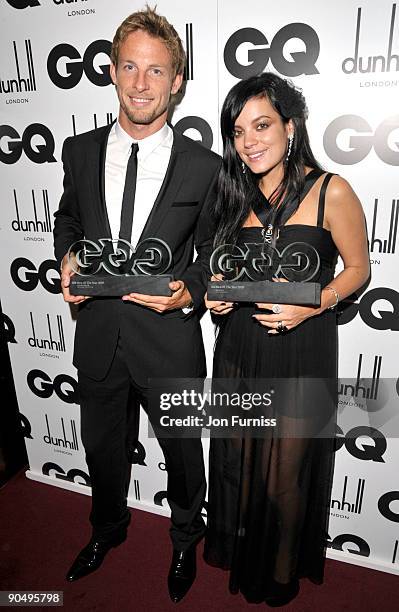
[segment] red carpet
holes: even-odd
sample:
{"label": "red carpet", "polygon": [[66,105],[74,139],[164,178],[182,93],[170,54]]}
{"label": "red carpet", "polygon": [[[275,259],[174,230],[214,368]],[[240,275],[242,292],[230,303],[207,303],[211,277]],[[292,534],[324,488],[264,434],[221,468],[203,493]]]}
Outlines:
{"label": "red carpet", "polygon": [[[90,506],[89,497],[30,481],[21,472],[0,490],[0,590],[59,590],[64,592],[64,612],[102,611],[109,612],[141,612],[178,610],[182,612],[244,611],[267,610],[266,605],[248,605],[240,595],[230,595],[227,589],[228,573],[207,566],[201,559],[202,546],[199,547],[197,580],[184,600],[175,606],[169,599],[166,582],[170,559],[170,548],[167,519],[141,511],[134,511],[128,539],[124,544],[110,552],[99,571],[71,585],[64,580],[64,574],[77,553],[90,537],[88,518]],[[399,608],[399,580],[396,576],[366,569],[344,563],[327,560],[325,584],[321,587],[302,580],[300,595],[283,610],[302,612],[340,612],[344,611],[381,612],[396,612]]]}

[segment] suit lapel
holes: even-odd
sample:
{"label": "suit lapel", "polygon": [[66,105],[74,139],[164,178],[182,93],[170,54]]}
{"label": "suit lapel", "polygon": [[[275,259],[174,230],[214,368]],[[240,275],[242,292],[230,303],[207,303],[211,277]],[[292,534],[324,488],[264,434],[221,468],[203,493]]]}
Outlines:
{"label": "suit lapel", "polygon": [[111,231],[107,212],[105,196],[105,170],[106,152],[109,133],[114,123],[113,121],[111,124],[97,130],[94,134],[93,163],[92,175],[93,183],[93,187],[95,194],[95,202],[98,202],[97,211],[99,215],[99,224],[104,234],[102,237],[111,237]]}
{"label": "suit lapel", "polygon": [[187,155],[183,155],[187,150],[184,139],[181,135],[172,128],[174,136],[170,159],[163,183],[158,194],[152,209],[149,215],[140,237],[139,242],[148,237],[155,237],[158,230],[163,220],[168,213],[182,182],[186,176],[188,162]]}

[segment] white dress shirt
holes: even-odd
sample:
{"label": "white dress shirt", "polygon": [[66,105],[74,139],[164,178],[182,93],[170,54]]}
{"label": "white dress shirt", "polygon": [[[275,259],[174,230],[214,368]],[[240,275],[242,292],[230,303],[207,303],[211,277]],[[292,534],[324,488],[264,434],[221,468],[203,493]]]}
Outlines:
{"label": "white dress shirt", "polygon": [[[125,131],[117,121],[112,127],[110,131],[107,144],[105,166],[105,192],[106,206],[112,238],[116,240],[119,236],[122,201],[128,161],[130,156],[132,143],[137,142],[139,147],[137,158],[137,173],[132,232],[130,243],[135,248],[164,180],[170,159],[173,142],[173,131],[166,123],[159,131],[146,138],[136,141]],[[193,310],[192,306],[181,308],[186,315]]]}
{"label": "white dress shirt", "polygon": [[165,177],[170,158],[173,141],[173,133],[171,128],[166,124],[157,132],[146,138],[136,141],[125,131],[117,121],[112,127],[110,131],[107,144],[105,166],[105,195],[107,212],[113,240],[119,237],[121,209],[128,160],[130,156],[132,143],[137,142],[139,147],[138,154],[137,175],[131,243],[135,248]]}

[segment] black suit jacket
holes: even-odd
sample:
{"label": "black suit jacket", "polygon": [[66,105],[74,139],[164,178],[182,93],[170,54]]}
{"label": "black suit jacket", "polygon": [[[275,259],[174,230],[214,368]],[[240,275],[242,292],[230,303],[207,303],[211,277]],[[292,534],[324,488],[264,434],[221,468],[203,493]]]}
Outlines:
{"label": "black suit jacket", "polygon": [[[160,314],[135,304],[123,302],[120,298],[96,298],[88,300],[80,306],[75,334],[74,365],[86,375],[98,380],[105,376],[112,361],[119,335],[125,352],[128,356],[130,372],[137,383],[146,387],[148,377],[188,377],[203,376],[205,372],[204,349],[197,311],[201,306],[206,289],[207,275],[206,270],[212,245],[213,231],[209,209],[215,197],[215,186],[221,158],[197,143],[173,130],[174,138],[170,161],[162,186],[140,237],[162,238],[172,250],[174,277],[185,282],[192,296],[195,309],[193,314],[187,317],[180,309]],[[111,236],[105,201],[105,157],[110,125],[70,138],[64,142],[62,157],[64,166],[64,189],[58,210],[55,214],[54,242],[56,259],[60,262],[74,241],[84,238],[95,241]],[[193,262],[194,243],[198,253],[197,261]]]}

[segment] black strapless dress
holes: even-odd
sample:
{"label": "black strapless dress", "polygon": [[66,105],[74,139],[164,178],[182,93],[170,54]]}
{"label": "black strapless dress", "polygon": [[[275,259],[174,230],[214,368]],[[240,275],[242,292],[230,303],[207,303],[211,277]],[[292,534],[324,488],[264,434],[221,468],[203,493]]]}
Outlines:
{"label": "black strapless dress", "polygon": [[[286,378],[300,390],[308,380],[323,380],[328,393],[318,406],[299,399],[301,394],[290,394],[287,403],[279,408],[277,416],[280,426],[278,435],[272,432],[261,439],[245,434],[236,438],[210,438],[208,523],[204,553],[205,561],[211,565],[230,570],[230,592],[241,592],[249,602],[262,602],[268,595],[268,586],[272,580],[287,582],[294,578],[307,577],[315,583],[322,583],[334,459],[335,418],[337,401],[337,329],[335,312],[328,310],[316,317],[310,318],[292,330],[278,335],[268,335],[267,330],[251,317],[257,310],[254,304],[241,304],[228,315],[221,316],[214,357],[214,378],[237,378],[241,379]],[[302,241],[312,245],[319,253],[321,264],[318,276],[312,280],[325,286],[333,279],[337,250],[329,232],[323,228],[324,198],[319,203],[318,226],[288,225],[281,228],[276,245],[279,251],[292,242]],[[262,242],[261,227],[244,227],[240,233],[238,243]],[[318,435],[324,427],[324,435]]]}

